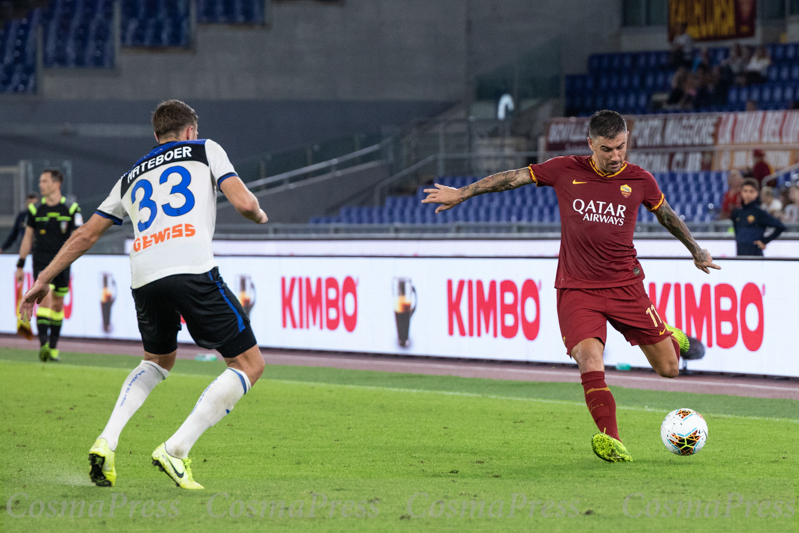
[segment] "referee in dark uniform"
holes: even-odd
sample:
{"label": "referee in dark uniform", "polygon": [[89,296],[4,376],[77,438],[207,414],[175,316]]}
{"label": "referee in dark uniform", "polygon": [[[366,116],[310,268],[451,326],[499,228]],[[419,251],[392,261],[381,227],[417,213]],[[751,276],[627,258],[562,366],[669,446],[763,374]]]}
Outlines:
{"label": "referee in dark uniform", "polygon": [[[17,283],[22,284],[24,263],[32,248],[33,254],[34,279],[38,277],[39,273],[46,268],[75,229],[83,223],[78,203],[69,202],[60,194],[64,176],[59,169],[47,169],[40,175],[39,184],[42,200],[29,205],[25,233],[20,249],[16,273]],[[42,361],[60,361],[57,345],[64,316],[63,301],[69,290],[70,268],[68,267],[54,278],[51,286],[52,290],[39,305],[36,313],[38,333],[41,346],[39,356]]]}

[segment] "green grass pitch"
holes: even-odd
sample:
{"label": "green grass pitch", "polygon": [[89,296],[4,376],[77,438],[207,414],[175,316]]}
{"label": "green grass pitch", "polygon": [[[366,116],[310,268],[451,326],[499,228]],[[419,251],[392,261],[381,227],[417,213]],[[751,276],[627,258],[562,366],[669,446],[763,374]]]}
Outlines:
{"label": "green grass pitch", "polygon": [[[647,391],[614,387],[621,434],[635,462],[610,465],[593,456],[589,439],[596,430],[584,404],[580,383],[536,383],[268,365],[263,377],[228,416],[201,438],[191,452],[195,479],[206,486],[205,491],[182,491],[150,464],[149,453],[178,428],[207,384],[224,369],[224,364],[179,360],[168,379],[159,385],[122,434],[116,455],[117,485],[112,490],[95,487],[88,481],[88,450],[106,422],[125,376],[139,361],[134,357],[64,353],[61,365],[39,363],[34,352],[0,348],[0,430],[2,506],[0,532],[167,531],[575,531],[797,531],[799,401]],[[676,457],[660,443],[659,426],[667,411],[680,407],[695,408],[707,418],[710,436],[705,449],[695,457]]]}

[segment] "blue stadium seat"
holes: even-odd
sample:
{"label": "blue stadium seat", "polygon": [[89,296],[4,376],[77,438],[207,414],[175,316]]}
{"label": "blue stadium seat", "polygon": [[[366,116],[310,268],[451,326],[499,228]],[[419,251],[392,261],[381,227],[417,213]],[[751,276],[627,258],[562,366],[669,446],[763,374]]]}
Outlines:
{"label": "blue stadium seat", "polygon": [[784,48],[782,45],[776,44],[770,52],[771,59],[775,62],[781,62],[784,57]]}
{"label": "blue stadium seat", "polygon": [[755,102],[760,102],[761,93],[761,89],[760,85],[754,85],[749,88],[749,100],[751,100]]}
{"label": "blue stadium seat", "polygon": [[264,4],[263,0],[198,0],[197,9],[198,22],[203,23],[244,24],[260,24],[265,22],[264,13]]}
{"label": "blue stadium seat", "polygon": [[655,80],[655,89],[661,91],[666,91],[670,89],[670,76],[666,72],[662,71],[657,73]]}
{"label": "blue stadium seat", "polygon": [[760,101],[766,103],[772,103],[773,88],[773,84],[765,84],[761,86],[760,97]]}
{"label": "blue stadium seat", "polygon": [[797,47],[796,43],[788,43],[784,45],[785,50],[784,55],[784,60],[787,62],[794,62],[797,58]]}
{"label": "blue stadium seat", "polygon": [[786,82],[790,80],[791,72],[791,65],[787,64],[783,64],[779,66],[779,81]]}
{"label": "blue stadium seat", "polygon": [[173,0],[169,2],[161,2],[157,0],[121,0],[121,10],[122,16],[120,38],[122,46],[135,47],[188,47],[190,43],[190,0]]}
{"label": "blue stadium seat", "polygon": [[783,88],[782,84],[776,83],[778,84],[774,84],[772,91],[772,101],[777,103],[781,103],[784,101]]}
{"label": "blue stadium seat", "polygon": [[783,91],[783,97],[782,102],[789,102],[794,101],[795,97],[795,86],[792,84],[785,84]]}
{"label": "blue stadium seat", "polygon": [[588,73],[595,73],[600,70],[600,59],[599,54],[590,54],[588,62]]}
{"label": "blue stadium seat", "polygon": [[624,70],[628,71],[632,69],[634,64],[634,54],[630,53],[624,53],[622,56],[621,66]]}

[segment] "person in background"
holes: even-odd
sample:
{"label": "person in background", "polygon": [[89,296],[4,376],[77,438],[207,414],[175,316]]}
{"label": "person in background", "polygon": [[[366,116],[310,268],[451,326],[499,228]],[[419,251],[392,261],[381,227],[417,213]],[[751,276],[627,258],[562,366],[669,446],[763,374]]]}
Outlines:
{"label": "person in background", "polygon": [[789,224],[795,224],[799,223],[799,185],[792,185],[788,191],[788,201],[784,206],[782,221]]}
{"label": "person in background", "polygon": [[[758,206],[759,183],[753,178],[748,178],[743,181],[741,189],[742,205],[732,211],[732,219],[735,232],[738,256],[763,256],[763,252],[766,248],[767,243],[775,239],[785,230],[785,226],[781,221],[769,214]],[[775,228],[767,237],[765,233],[768,228]]]}
{"label": "person in background", "polygon": [[729,89],[733,82],[733,78],[727,75],[722,67],[716,64],[711,70],[709,78],[709,84],[715,105],[722,106],[727,105]]}
{"label": "person in background", "polygon": [[672,42],[672,64],[673,68],[685,67],[689,69],[692,65],[694,50],[694,41],[687,31],[688,25],[682,22],[679,27],[680,29],[679,34],[675,36]]}
{"label": "person in background", "polygon": [[[83,223],[81,211],[77,203],[69,201],[62,194],[64,175],[59,169],[44,169],[39,179],[39,185],[41,200],[29,205],[25,233],[20,247],[15,278],[17,285],[22,285],[24,277],[23,269],[28,255],[32,255],[34,279],[44,271],[68,239]],[[64,300],[70,289],[70,268],[68,267],[56,273],[50,280],[52,290],[40,301],[36,311],[36,319],[40,346],[39,357],[42,362],[60,362],[60,356],[57,347],[64,318]]]}
{"label": "person in background", "polygon": [[760,44],[757,48],[757,52],[751,57],[746,67],[745,72],[747,80],[747,84],[756,84],[765,83],[767,80],[768,69],[771,64],[771,59],[765,45]]}
{"label": "person in background", "polygon": [[743,68],[740,72],[735,75],[735,85],[741,87],[749,85],[748,81],[746,68],[749,64],[753,56],[751,47],[745,46],[742,48],[741,63],[743,64]]}
{"label": "person in background", "polygon": [[782,216],[783,203],[779,199],[775,198],[774,189],[771,187],[763,186],[760,193],[761,203],[761,209],[778,218]]}
{"label": "person in background", "polygon": [[731,218],[731,214],[733,209],[741,206],[741,188],[743,181],[743,177],[739,170],[731,170],[728,175],[728,189],[723,197],[721,207],[719,214],[719,219],[727,219]]}
{"label": "person in background", "polygon": [[683,95],[677,105],[678,108],[682,110],[693,110],[696,104],[697,97],[699,92],[699,78],[697,74],[688,74],[685,82]]}
{"label": "person in background", "polygon": [[701,48],[697,56],[693,59],[691,72],[698,73],[702,71],[709,72],[711,69],[711,64],[708,49],[706,48]]}
{"label": "person in background", "polygon": [[685,93],[685,86],[688,76],[688,72],[685,67],[680,66],[671,77],[671,90],[665,105],[672,108],[678,105],[682,100]]}
{"label": "person in background", "polygon": [[36,194],[28,194],[26,200],[26,205],[24,210],[17,215],[13,226],[8,236],[0,249],[0,253],[4,253],[15,245],[16,242],[24,235],[28,213],[28,207],[37,201],[38,197]]}
{"label": "person in background", "polygon": [[758,181],[761,186],[764,178],[770,175],[774,172],[773,168],[765,161],[765,152],[761,149],[755,149],[753,152],[754,163],[752,173],[752,177]]}
{"label": "person in background", "polygon": [[728,77],[732,80],[743,73],[746,66],[741,45],[736,42],[731,46],[729,56],[721,62],[722,70],[728,71]]}
{"label": "person in background", "polygon": [[721,69],[718,65],[707,71],[703,70],[696,75],[700,76],[700,82],[694,107],[704,109],[714,106],[722,106],[726,104],[728,86],[724,86],[721,77]]}
{"label": "person in background", "polygon": [[758,103],[753,100],[748,100],[746,103],[745,111],[749,112],[758,110],[758,105],[756,104]]}

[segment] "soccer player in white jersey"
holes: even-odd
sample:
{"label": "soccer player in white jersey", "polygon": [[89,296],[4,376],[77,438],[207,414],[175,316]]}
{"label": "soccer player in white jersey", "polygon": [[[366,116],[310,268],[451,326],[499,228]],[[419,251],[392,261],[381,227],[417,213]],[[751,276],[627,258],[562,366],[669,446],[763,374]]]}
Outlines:
{"label": "soccer player in white jersey", "polygon": [[108,423],[89,452],[90,478],[97,486],[112,487],[116,480],[114,454],[121,431],[157,384],[167,377],[175,362],[180,321],[183,317],[194,340],[201,347],[219,350],[229,367],[201,394],[192,412],[174,435],[156,448],[152,455],[153,464],[169,475],[178,486],[187,489],[203,489],[192,477],[188,455],[193,445],[204,432],[222,419],[261,376],[264,363],[246,313],[219,274],[211,247],[216,215],[216,191],[220,189],[241,215],[258,224],[267,223],[267,217],[256,198],[239,178],[221,146],[210,139],[198,140],[197,127],[198,117],[194,110],[183,102],[171,100],[160,104],[153,113],[152,121],[158,145],[123,175],[89,221],[73,233],[24,297],[21,314],[30,317],[34,303],[44,298],[54,277],[87,251],[113,224],[121,224],[126,213],[131,219],[136,236],[131,254],[132,288],[144,350],[144,360],[126,378]]}

